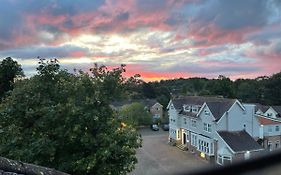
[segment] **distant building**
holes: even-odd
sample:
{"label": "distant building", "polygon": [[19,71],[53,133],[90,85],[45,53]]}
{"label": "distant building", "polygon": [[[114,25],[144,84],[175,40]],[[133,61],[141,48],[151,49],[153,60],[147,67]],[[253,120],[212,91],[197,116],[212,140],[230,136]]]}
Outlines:
{"label": "distant building", "polygon": [[120,110],[123,106],[128,105],[134,103],[140,103],[144,105],[147,110],[151,113],[153,121],[154,120],[161,120],[163,116],[163,105],[159,103],[156,99],[144,99],[142,100],[132,100],[116,101],[111,104],[112,107],[117,110]]}
{"label": "distant building", "polygon": [[259,125],[258,120],[255,116],[255,105],[249,104],[242,104],[238,99],[229,99],[213,97],[208,97],[189,96],[181,98],[172,99],[167,106],[170,126],[169,137],[170,142],[175,143],[180,148],[195,153],[201,157],[210,161],[220,164],[226,164],[235,161],[248,158],[259,155],[265,152],[264,148],[256,142],[259,136]]}

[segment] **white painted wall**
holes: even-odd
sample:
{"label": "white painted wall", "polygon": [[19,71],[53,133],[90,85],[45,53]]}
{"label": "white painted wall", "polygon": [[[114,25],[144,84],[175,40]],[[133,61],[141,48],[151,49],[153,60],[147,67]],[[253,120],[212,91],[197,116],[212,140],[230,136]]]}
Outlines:
{"label": "white painted wall", "polygon": [[263,114],[268,117],[276,118],[276,116],[278,113],[271,107]]}

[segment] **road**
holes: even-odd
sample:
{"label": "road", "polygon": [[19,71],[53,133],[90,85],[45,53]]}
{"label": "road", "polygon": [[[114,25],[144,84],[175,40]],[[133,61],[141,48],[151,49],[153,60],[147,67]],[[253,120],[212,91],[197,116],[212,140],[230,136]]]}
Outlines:
{"label": "road", "polygon": [[128,174],[131,175],[159,175],[174,174],[177,172],[186,172],[192,170],[196,168],[200,168],[209,165],[206,161],[199,158],[195,156],[190,153],[179,150],[177,147],[170,146],[168,143],[168,132],[160,130],[161,131],[152,131],[148,129],[143,129],[139,131],[141,133],[143,140],[143,144],[142,148],[138,149],[137,152],[138,163],[134,171]]}

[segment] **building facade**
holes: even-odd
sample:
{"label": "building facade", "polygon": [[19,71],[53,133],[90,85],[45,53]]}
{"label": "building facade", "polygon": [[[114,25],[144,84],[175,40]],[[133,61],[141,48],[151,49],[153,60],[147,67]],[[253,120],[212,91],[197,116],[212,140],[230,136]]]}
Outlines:
{"label": "building facade", "polygon": [[[247,158],[256,155],[261,154],[264,150],[256,141],[253,137],[258,137],[259,134],[258,129],[258,120],[254,117],[255,113],[255,105],[243,105],[239,100],[211,97],[205,97],[190,96],[177,99],[172,99],[167,106],[170,125],[169,138],[170,142],[177,144],[182,149],[192,152],[207,160],[221,164],[227,164],[230,160],[230,162]],[[224,140],[229,137],[237,138],[237,131],[240,138],[242,138],[245,143],[249,143],[247,147],[233,148],[233,144]],[[220,132],[225,132],[222,137]],[[225,134],[228,137],[223,137]]]}

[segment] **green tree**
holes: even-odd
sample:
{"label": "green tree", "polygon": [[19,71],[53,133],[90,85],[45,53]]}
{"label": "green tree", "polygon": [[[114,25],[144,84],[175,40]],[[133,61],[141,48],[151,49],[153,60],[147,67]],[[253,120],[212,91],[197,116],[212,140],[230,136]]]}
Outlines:
{"label": "green tree", "polygon": [[126,123],[135,127],[135,126],[142,125],[148,125],[152,123],[152,117],[150,113],[147,110],[143,104],[139,103],[131,103],[133,104],[123,106],[120,112],[121,119]]}
{"label": "green tree", "polygon": [[[94,74],[93,77],[82,72],[76,75],[71,74],[64,70],[61,70],[56,60],[47,61],[41,60],[39,63],[38,74],[29,79],[17,83],[10,96],[6,98],[0,107],[0,155],[4,155],[9,158],[37,164],[58,169],[59,170],[73,174],[125,174],[133,169],[137,160],[135,155],[136,151],[140,144],[136,130],[129,126],[125,127],[121,127],[120,123],[109,106],[110,101],[113,97],[114,93],[120,92],[122,79],[121,72],[125,69],[122,67],[109,71],[104,67],[95,66],[92,70]],[[113,82],[115,86],[106,86]]]}
{"label": "green tree", "polygon": [[15,79],[16,78],[23,76],[24,76],[23,71],[20,65],[10,57],[7,57],[0,62],[0,99],[4,96],[5,92],[12,90],[14,85]]}
{"label": "green tree", "polygon": [[278,73],[273,75],[268,79],[268,80],[264,82],[265,84],[264,96],[266,104],[275,105],[280,105],[281,103],[281,89],[280,91],[281,83],[281,72]]}

